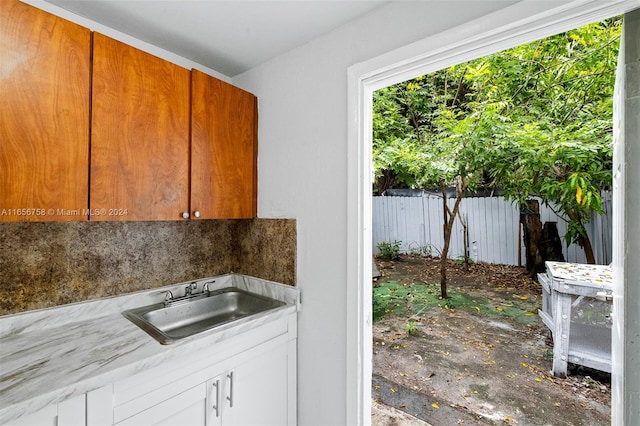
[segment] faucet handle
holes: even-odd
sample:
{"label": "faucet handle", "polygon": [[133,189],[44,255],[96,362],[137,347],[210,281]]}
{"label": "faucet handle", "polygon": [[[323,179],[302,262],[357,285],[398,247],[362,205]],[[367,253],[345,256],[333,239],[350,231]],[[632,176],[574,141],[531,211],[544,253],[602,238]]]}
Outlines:
{"label": "faucet handle", "polygon": [[205,283],[204,284],[202,289],[202,293],[206,293],[208,296],[210,291],[209,286],[211,284],[213,284],[217,281],[213,280],[212,280]]}

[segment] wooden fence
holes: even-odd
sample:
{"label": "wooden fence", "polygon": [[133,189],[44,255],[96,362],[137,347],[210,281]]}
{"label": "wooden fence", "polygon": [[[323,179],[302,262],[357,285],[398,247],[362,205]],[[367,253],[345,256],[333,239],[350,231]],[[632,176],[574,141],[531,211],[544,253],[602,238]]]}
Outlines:
{"label": "wooden fence", "polygon": [[[401,253],[417,253],[439,256],[443,246],[443,221],[442,198],[435,196],[414,197],[378,196],[373,198],[373,254],[379,254],[378,244],[382,242],[400,242]],[[519,220],[519,210],[517,205],[500,197],[476,197],[463,199],[460,206],[460,215],[468,224],[468,234],[469,254],[472,260],[496,264],[524,265],[526,261]],[[611,193],[605,192],[602,197],[602,203],[605,214],[601,216],[596,213],[586,228],[593,246],[596,263],[608,265],[611,261]],[[556,215],[552,209],[540,204],[541,222],[557,222],[558,230],[563,242],[563,252],[567,262],[586,263],[583,249],[573,243],[567,248],[564,238],[567,228],[566,221]],[[464,232],[460,221],[456,219],[452,234],[448,258],[457,259],[464,256]],[[449,207],[453,207],[454,199],[448,199]]]}

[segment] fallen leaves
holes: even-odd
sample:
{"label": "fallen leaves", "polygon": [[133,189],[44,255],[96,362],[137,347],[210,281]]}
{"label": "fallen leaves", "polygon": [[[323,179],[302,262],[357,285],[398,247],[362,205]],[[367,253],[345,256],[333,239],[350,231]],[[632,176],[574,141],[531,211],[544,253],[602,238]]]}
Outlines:
{"label": "fallen leaves", "polygon": [[[485,380],[490,384],[495,376],[510,384],[508,395],[521,396],[527,401],[527,409],[536,404],[538,409],[543,408],[539,400],[545,400],[544,411],[565,413],[569,411],[564,398],[560,408],[554,408],[553,403],[562,399],[548,399],[559,393],[570,395],[571,407],[581,409],[575,395],[604,404],[611,391],[594,379],[594,385],[580,377],[561,379],[551,376],[549,346],[544,345],[548,329],[536,326],[541,321],[537,316],[539,287],[530,293],[518,280],[517,274],[507,274],[508,268],[504,268],[504,283],[491,278],[491,284],[483,284],[488,277],[479,275],[495,268],[483,266],[464,274],[457,270],[448,275],[451,279],[450,290],[471,295],[463,304],[456,299],[455,314],[441,305],[438,309],[427,310],[414,314],[411,319],[419,322],[421,334],[419,339],[408,337],[406,332],[394,333],[396,323],[403,331],[407,320],[406,316],[395,321],[392,317],[373,326],[378,332],[374,347],[381,352],[375,358],[381,375],[388,374],[406,389],[424,393],[424,409],[431,410],[433,415],[442,415],[449,412],[450,399],[444,398],[453,394],[456,401],[474,407],[486,400],[489,389],[481,385]],[[412,407],[410,400],[399,398],[404,389],[394,385],[395,393],[385,386],[376,393],[394,398],[393,405],[397,408],[402,402]],[[514,410],[505,409],[496,424],[518,425],[523,414],[516,415]],[[415,272],[425,282],[430,282],[424,269],[417,268]],[[397,271],[414,260],[405,258],[398,264]],[[404,355],[402,363],[390,357]],[[447,424],[456,424],[456,417],[451,416]],[[412,281],[406,278],[398,282],[407,282],[408,290]],[[593,412],[596,405],[589,405],[586,409]],[[386,346],[379,344],[382,336],[386,342]],[[510,325],[498,328],[495,323]],[[512,321],[512,313],[519,316]],[[397,350],[398,345],[406,350]],[[438,408],[431,406],[434,401]]]}
{"label": "fallen leaves", "polygon": [[517,299],[525,301],[529,299],[529,296],[525,295],[521,295],[513,294],[512,297]]}

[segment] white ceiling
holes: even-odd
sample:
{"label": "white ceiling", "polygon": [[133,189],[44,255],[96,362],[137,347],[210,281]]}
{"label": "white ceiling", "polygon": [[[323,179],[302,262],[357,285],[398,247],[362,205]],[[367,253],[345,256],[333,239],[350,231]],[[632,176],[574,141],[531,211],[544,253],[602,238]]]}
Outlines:
{"label": "white ceiling", "polygon": [[388,2],[377,0],[150,0],[45,0],[50,3],[201,64],[231,77],[239,74],[336,28]]}

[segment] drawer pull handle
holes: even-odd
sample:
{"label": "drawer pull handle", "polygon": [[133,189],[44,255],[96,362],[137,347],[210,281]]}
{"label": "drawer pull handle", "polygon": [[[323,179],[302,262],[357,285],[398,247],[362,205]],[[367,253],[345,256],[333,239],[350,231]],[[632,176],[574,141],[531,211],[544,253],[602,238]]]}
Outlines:
{"label": "drawer pull handle", "polygon": [[228,380],[229,378],[229,394],[226,398],[229,402],[229,407],[232,408],[233,406],[233,371],[230,371],[227,375]]}
{"label": "drawer pull handle", "polygon": [[214,404],[212,407],[213,410],[215,410],[215,417],[219,417],[220,394],[219,389],[219,380],[216,380],[212,385],[215,390],[215,393]]}

